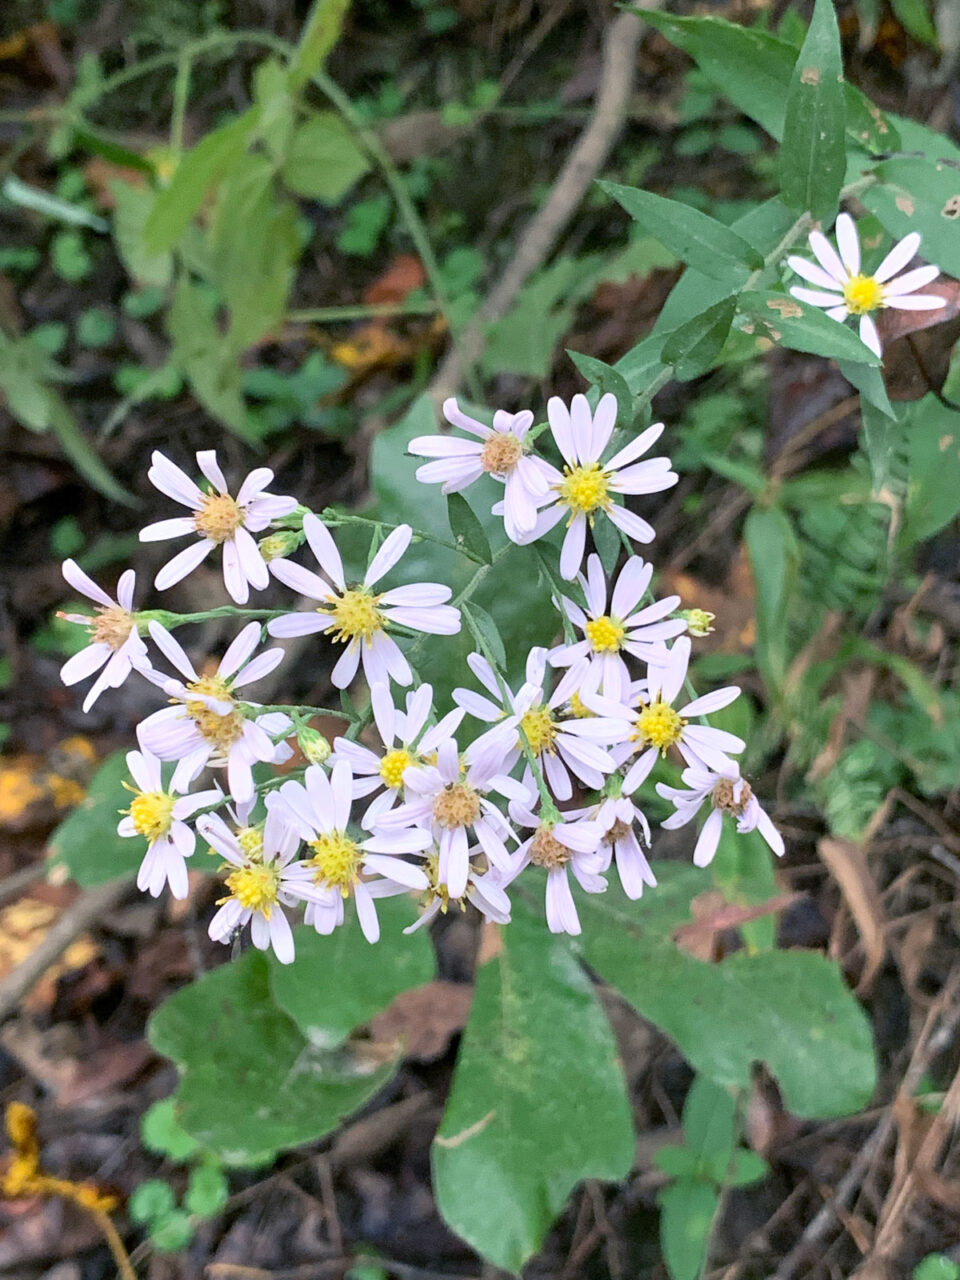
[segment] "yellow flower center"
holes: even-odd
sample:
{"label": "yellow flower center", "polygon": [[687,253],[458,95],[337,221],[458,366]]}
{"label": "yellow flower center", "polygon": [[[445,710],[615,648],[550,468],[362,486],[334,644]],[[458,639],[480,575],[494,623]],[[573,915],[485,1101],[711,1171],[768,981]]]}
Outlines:
{"label": "yellow flower center", "polygon": [[609,477],[597,461],[584,466],[564,467],[564,480],[557,486],[561,502],[570,508],[572,512],[590,515],[599,508],[606,509],[612,504],[608,493]]}
{"label": "yellow flower center", "polygon": [[336,641],[346,643],[360,638],[369,643],[373,635],[384,629],[385,621],[377,606],[380,597],[372,594],[364,586],[345,591],[331,606],[321,607],[317,612],[331,614],[332,620],[326,632]]}
{"label": "yellow flower center", "polygon": [[740,798],[737,802],[734,793],[734,781],[727,779],[720,779],[715,785],[711,794],[712,803],[714,807],[737,816],[742,816],[747,804],[752,797],[752,790],[744,779],[740,781]]}
{"label": "yellow flower center", "polygon": [[194,522],[197,532],[217,543],[222,543],[233,537],[238,527],[245,523],[245,512],[230,495],[213,493],[204,495],[200,509],[194,512]]}
{"label": "yellow flower center", "polygon": [[280,881],[280,871],[274,864],[258,862],[233,870],[226,878],[226,884],[231,896],[237,900],[243,908],[259,912],[269,919],[273,908],[277,904]]}
{"label": "yellow flower center", "polygon": [[849,311],[854,315],[862,315],[873,311],[884,306],[884,287],[873,277],[859,274],[850,278],[843,287],[844,298]]}
{"label": "yellow flower center", "polygon": [[240,828],[235,832],[236,838],[242,850],[252,862],[261,862],[263,857],[263,832],[261,828],[254,826]]}
{"label": "yellow flower center", "polygon": [[386,753],[381,761],[379,768],[380,776],[388,788],[399,789],[402,785],[404,771],[415,763],[412,754],[404,748],[395,748]]}
{"label": "yellow flower center", "polygon": [[[238,712],[233,711],[221,716],[209,708],[201,701],[188,700],[185,704],[187,713],[194,721],[203,737],[221,751],[226,751],[242,736],[243,718]],[[212,697],[219,700],[232,702],[232,696],[225,680],[216,676],[205,676],[194,682],[187,683],[186,688],[190,692]]]}
{"label": "yellow flower center", "polygon": [[523,445],[512,433],[497,432],[486,441],[480,456],[481,465],[484,471],[496,475],[504,475],[510,472],[523,455]]}
{"label": "yellow flower center", "polygon": [[172,825],[172,816],[175,800],[172,795],[162,792],[137,792],[132,801],[128,811],[137,833],[152,841],[167,833]]}
{"label": "yellow flower center", "polygon": [[583,702],[579,694],[575,692],[570,697],[567,704],[573,717],[579,719],[591,717],[595,715]]}
{"label": "yellow flower center", "polygon": [[315,854],[308,863],[316,868],[315,882],[329,887],[339,887],[344,898],[348,895],[349,888],[356,879],[363,860],[363,854],[357,843],[341,831],[320,834],[315,841],[308,842]]}
{"label": "yellow flower center", "polygon": [[465,911],[466,907],[465,897],[451,899],[447,886],[439,881],[439,857],[437,853],[433,853],[427,856],[423,869],[430,883],[420,899],[424,907],[428,907],[439,898],[441,914],[446,914],[452,901],[459,904],[461,911]]}
{"label": "yellow flower center", "polygon": [[533,753],[539,755],[544,752],[552,753],[557,733],[557,727],[548,709],[542,706],[530,708],[521,718],[520,726]]}
{"label": "yellow flower center", "polygon": [[433,815],[435,820],[440,826],[450,829],[469,825],[476,821],[481,812],[480,799],[476,791],[465,781],[447,787],[437,795],[434,802]]}
{"label": "yellow flower center", "polygon": [[585,633],[595,653],[617,653],[621,647],[625,636],[625,628],[619,620],[607,615],[603,615],[595,619],[588,620],[585,625]]}
{"label": "yellow flower center", "polygon": [[550,828],[546,826],[539,826],[530,844],[530,859],[533,864],[550,870],[564,866],[569,860],[571,856],[571,851],[554,837]]}
{"label": "yellow flower center", "polygon": [[112,651],[117,651],[126,641],[134,624],[134,615],[118,606],[98,606],[95,611],[96,617],[91,621],[90,628],[94,643],[106,643]]}
{"label": "yellow flower center", "polygon": [[643,708],[637,717],[636,723],[637,731],[633,738],[645,745],[653,745],[665,755],[667,748],[679,740],[686,723],[670,705],[659,699],[657,701]]}

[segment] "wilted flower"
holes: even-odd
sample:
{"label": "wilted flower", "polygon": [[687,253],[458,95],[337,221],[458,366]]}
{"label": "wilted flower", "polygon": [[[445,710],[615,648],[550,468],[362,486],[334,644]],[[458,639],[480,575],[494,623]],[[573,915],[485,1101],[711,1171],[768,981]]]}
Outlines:
{"label": "wilted flower", "polygon": [[657,784],[657,792],[675,806],[675,812],[661,824],[665,829],[676,829],[691,822],[707,801],[712,808],[700,832],[694,851],[694,863],[699,867],[707,866],[712,861],[719,843],[724,812],[733,817],[738,832],[745,833],[757,829],[775,855],[782,856],[785,848],[783,839],[756,798],[746,780],[740,776],[738,767],[734,764],[728,771],[721,773],[712,770],[692,767],[684,770],[681,777],[686,789]]}
{"label": "wilted flower", "polygon": [[136,577],[132,569],[124,571],[117,584],[117,600],[111,599],[71,558],[63,562],[62,573],[68,584],[94,602],[96,606],[94,616],[64,613],[60,615],[68,621],[87,627],[92,639],[87,646],[69,658],[59,672],[63,683],[70,686],[104,668],[85,696],[81,709],[87,713],[104,689],[120,687],[130,673],[135,657],[142,661],[146,658],[146,647],[138,632],[136,618],[132,611]]}

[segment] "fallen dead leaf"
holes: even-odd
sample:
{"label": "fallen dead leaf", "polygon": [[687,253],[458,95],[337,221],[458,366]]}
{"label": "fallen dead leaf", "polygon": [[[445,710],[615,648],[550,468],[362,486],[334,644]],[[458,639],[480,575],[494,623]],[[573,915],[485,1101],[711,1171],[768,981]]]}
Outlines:
{"label": "fallen dead leaf", "polygon": [[851,913],[862,943],[865,955],[864,968],[856,990],[860,994],[868,990],[885,957],[886,951],[885,929],[886,918],[879,892],[868,866],[864,850],[854,842],[833,837],[824,837],[818,843],[818,853],[838,884],[845,902]]}
{"label": "fallen dead leaf", "polygon": [[426,283],[426,274],[419,258],[411,254],[402,254],[396,256],[383,274],[363,292],[363,302],[373,305],[405,302],[409,294]]}
{"label": "fallen dead leaf", "polygon": [[713,962],[720,959],[719,935],[726,930],[736,929],[745,924],[784,909],[801,896],[795,893],[779,895],[758,904],[741,904],[729,902],[720,890],[711,890],[694,898],[690,904],[693,921],[678,927],[672,935],[678,947],[698,959]]}
{"label": "fallen dead leaf", "polygon": [[402,993],[387,1009],[371,1021],[371,1032],[376,1040],[401,1041],[405,1058],[419,1062],[432,1062],[443,1056],[452,1038],[462,1030],[467,1020],[473,991],[469,985],[444,981],[435,981]]}
{"label": "fallen dead leaf", "polygon": [[[40,944],[62,912],[62,907],[33,896],[24,896],[0,910],[0,978],[5,977],[21,964]],[[89,934],[82,934],[66,949],[59,961],[44,973],[24,1001],[24,1008],[38,1012],[48,1009],[55,999],[58,980],[65,974],[82,968],[97,957],[98,950]]]}

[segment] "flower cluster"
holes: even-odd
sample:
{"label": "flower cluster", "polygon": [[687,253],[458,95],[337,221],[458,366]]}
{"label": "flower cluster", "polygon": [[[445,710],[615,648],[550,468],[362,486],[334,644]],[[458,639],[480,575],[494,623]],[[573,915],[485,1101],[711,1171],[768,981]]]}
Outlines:
{"label": "flower cluster", "polygon": [[[266,492],[273,475],[259,468],[232,495],[212,450],[196,456],[207,490],[156,452],[149,478],[193,514],[147,526],[144,540],[194,535],[195,541],[160,570],[154,587],[169,587],[221,547],[225,587],[238,604],[275,581],[299,594],[296,607],[256,610],[216,662],[194,663],[172,632],[186,619],[163,610],[135,611],[133,572],[123,574],[114,601],[69,560],[63,574],[96,605],[95,615],[66,615],[90,629],[91,642],[62,672],[68,684],[100,671],[84,705],[135,672],[167,698],[137,726],[138,749],[128,754],[131,799],[118,832],[147,842],[137,883],[152,894],[188,895],[188,863],[201,843],[220,859],[223,892],[208,932],[226,942],[248,925],[253,944],[288,964],[295,956],[292,916],[328,935],[353,911],[367,940],[379,939],[378,898],[413,893],[422,905],[415,927],[469,903],[491,922],[510,921],[510,888],[530,865],[546,871],[546,924],[555,933],[581,931],[574,891],[602,893],[612,866],[631,899],[656,883],[647,856],[652,832],[638,792],[662,757],[682,767],[681,786],[658,785],[658,794],[674,811],[662,825],[678,827],[709,810],[694,853],[698,866],[714,857],[725,813],[740,832],[757,829],[778,855],[784,844],[736,764],[745,741],[705,721],[740,695],[734,686],[696,697],[689,684],[692,637],[708,632],[710,615],[679,610],[680,597],[652,594],[653,568],[631,545],[652,541],[655,530],[626,500],[666,490],[678,480],[667,457],[643,458],[664,431],[662,423],[615,447],[616,400],[608,394],[593,408],[578,394],[569,407],[554,397],[546,409],[559,466],[534,451],[533,415],[497,413],[489,428],[447,402],[446,417],[473,439],[446,434],[411,441],[411,453],[434,459],[418,469],[419,479],[458,492],[486,473],[505,487],[495,508],[511,541],[526,546],[565,520],[554,601],[557,644],[530,650],[520,687],[510,686],[473,614],[462,614],[443,583],[404,581],[404,557],[417,535],[408,524],[384,532],[377,523],[366,571],[351,575],[333,534],[338,521]],[[333,686],[351,690],[362,669],[370,704],[330,746],[306,723],[315,708],[251,702],[247,692],[282,663],[284,649],[263,646],[267,638],[306,637],[331,649]],[[433,690],[411,666],[419,635],[453,636],[467,623],[476,643],[451,708],[438,717]],[[599,519],[611,522],[626,552],[618,570],[608,573],[599,554],[587,551],[587,534]],[[198,779],[210,770],[220,780],[197,790]],[[292,558],[302,544],[309,564]],[[250,610],[217,610],[249,619]],[[306,763],[293,760],[296,740]]]}

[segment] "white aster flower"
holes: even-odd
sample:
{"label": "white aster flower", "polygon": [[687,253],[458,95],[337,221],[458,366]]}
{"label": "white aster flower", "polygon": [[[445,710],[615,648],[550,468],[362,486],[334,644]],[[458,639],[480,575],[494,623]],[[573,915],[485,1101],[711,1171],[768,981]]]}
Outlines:
{"label": "white aster flower", "polygon": [[313,870],[301,861],[292,861],[300,842],[288,825],[274,816],[275,807],[269,807],[259,850],[247,851],[218,815],[203,815],[197,821],[197,830],[231,867],[226,877],[227,896],[219,900],[219,909],[211,921],[208,932],[212,939],[228,943],[235,931],[250,922],[253,945],[262,950],[272,947],[280,963],[289,964],[295,959],[295,947],[291,927],[284,910],[300,902],[311,903],[321,896],[313,883]]}
{"label": "white aster flower", "polygon": [[701,768],[687,768],[681,775],[685,788],[674,788],[662,783],[657,784],[657,792],[675,806],[675,812],[661,824],[665,829],[676,829],[692,822],[706,801],[710,806],[710,812],[700,832],[694,851],[694,864],[705,868],[713,859],[720,840],[724,812],[735,820],[738,833],[745,833],[757,829],[775,855],[782,856],[785,850],[783,839],[735,765],[723,773]]}
{"label": "white aster flower", "polygon": [[171,678],[154,669],[140,668],[142,674],[168,694],[174,704],[150,715],[137,729],[142,743],[163,761],[178,761],[173,784],[184,789],[207,765],[226,766],[230,794],[241,804],[251,799],[254,793],[253,762],[282,763],[293,753],[283,742],[274,743],[271,738],[291,730],[289,718],[279,712],[250,717],[239,710],[234,692],[271,672],[283,658],[283,649],[270,649],[253,658],[262,630],[255,620],[244,627],[225,652],[214,675],[199,676],[179,642],[155,619],[148,628],[152,639],[185,679]]}
{"label": "white aster flower", "polygon": [[636,556],[627,560],[616,579],[608,612],[606,578],[599,556],[594,553],[587,560],[587,576],[579,578],[588,606],[586,613],[574,602],[563,596],[561,604],[570,621],[584,634],[584,640],[556,647],[549,655],[552,666],[567,667],[584,659],[589,661],[592,687],[600,689],[605,697],[625,701],[632,679],[623,656],[627,654],[646,662],[663,650],[663,641],[677,637],[688,628],[685,619],[668,617],[680,603],[680,596],[672,595],[637,610],[637,606],[649,587],[654,567]]}
{"label": "white aster flower", "polygon": [[[470,851],[470,861],[465,893],[455,899],[439,878],[439,855],[435,852],[428,855],[423,865],[430,884],[420,899],[421,913],[415,922],[402,931],[406,934],[411,934],[427,926],[439,915],[446,915],[452,906],[464,912],[468,903],[472,904],[485,919],[495,924],[508,924],[511,917],[511,903],[503,887],[503,876],[494,869],[487,869],[471,860],[476,856],[482,858],[482,850],[475,848]],[[379,896],[395,896],[409,890],[404,886],[377,885]]]}
{"label": "white aster flower", "polygon": [[[573,579],[582,564],[588,525],[592,526],[596,513],[601,513],[628,536],[644,543],[652,541],[656,533],[648,522],[614,501],[614,495],[650,494],[672,487],[679,480],[667,457],[655,457],[638,464],[637,460],[655,443],[665,429],[662,423],[654,424],[603,463],[602,458],[613,432],[617,409],[616,398],[610,393],[602,396],[593,415],[585,395],[575,395],[569,408],[556,396],[548,401],[548,420],[555,441],[565,463],[563,473],[548,464],[551,500],[539,510],[533,531],[515,540],[525,544],[541,537],[566,517],[569,521],[560,556],[560,573],[565,580]],[[492,510],[500,515],[504,506],[499,503]]]}
{"label": "white aster flower", "polygon": [[[284,782],[278,793],[291,823],[312,852],[305,864],[312,869],[314,883],[321,896],[309,903],[305,918],[321,935],[333,932],[344,921],[344,901],[352,894],[361,928],[368,941],[375,944],[381,934],[374,899],[391,893],[427,889],[430,881],[422,868],[404,860],[401,854],[422,852],[433,844],[428,832],[412,828],[387,834],[378,833],[360,841],[348,831],[353,797],[353,775],[347,759],[336,762],[329,778],[321,765],[309,766],[302,782]],[[368,877],[380,878],[371,882]]]}
{"label": "white aster flower", "polygon": [[561,814],[561,821],[546,824],[530,809],[513,803],[511,813],[520,825],[533,831],[513,854],[511,868],[505,879],[508,886],[530,864],[544,868],[547,872],[545,901],[547,922],[550,932],[580,935],[581,927],[567,873],[571,871],[579,884],[587,893],[603,893],[608,886],[601,873],[606,859],[600,845],[604,832],[601,825],[584,817],[582,811]]}
{"label": "white aster flower", "polygon": [[498,409],[491,428],[461,411],[455,398],[444,401],[443,410],[448,422],[480,439],[468,440],[447,434],[416,437],[407,446],[411,454],[437,459],[418,468],[416,475],[421,483],[441,483],[444,494],[462,491],[486,473],[505,484],[504,516],[507,535],[514,541],[533,531],[538,508],[548,497],[552,469],[543,459],[531,454],[525,440],[534,419],[530,410],[513,415]]}
{"label": "white aster flower", "polygon": [[92,639],[87,646],[69,658],[61,669],[60,675],[64,684],[70,686],[97,672],[102,672],[84,697],[82,708],[86,713],[104,690],[121,686],[132,669],[134,656],[143,661],[146,656],[146,647],[138,632],[133,606],[136,576],[132,569],[126,570],[118,580],[116,601],[110,598],[71,558],[63,562],[62,573],[69,585],[92,601],[97,606],[93,615],[62,613],[58,615],[69,621],[88,628]]}
{"label": "white aster flower", "polygon": [[517,839],[509,824],[488,796],[491,791],[510,798],[529,800],[529,794],[522,784],[501,774],[501,750],[481,751],[461,764],[456,742],[448,737],[438,748],[436,764],[407,771],[404,782],[412,798],[379,817],[375,830],[376,835],[391,836],[408,828],[418,829],[429,834],[428,847],[436,846],[438,850],[437,880],[457,900],[465,894],[470,873],[470,831],[492,866],[502,872],[508,871],[512,862],[504,841]]}
{"label": "white aster flower", "polygon": [[636,900],[642,896],[644,886],[655,887],[657,882],[635,829],[639,826],[645,846],[650,848],[651,836],[649,824],[644,814],[628,797],[622,795],[606,797],[587,814],[603,831],[600,847],[602,858],[601,872],[606,872],[614,860],[623,890],[629,898]]}
{"label": "white aster flower", "polygon": [[[563,719],[560,711],[568,701],[571,692],[562,681],[549,699],[544,691],[547,650],[536,646],[528,654],[524,684],[516,695],[510,694],[506,702],[492,667],[482,655],[473,652],[467,659],[469,666],[491,697],[461,687],[453,690],[453,700],[475,718],[495,726],[471,744],[470,753],[500,749],[499,773],[510,774],[523,753],[519,730],[525,734],[530,750],[541,766],[554,797],[563,802],[573,795],[570,771],[588,787],[602,788],[604,777],[615,769],[616,762],[605,746],[617,737],[622,723],[597,716]],[[528,767],[522,782],[529,795],[536,790]],[[572,674],[573,681],[586,675],[586,663],[579,665]]]}
{"label": "white aster flower", "polygon": [[204,493],[192,479],[159,451],[154,451],[148,478],[162,492],[191,510],[191,515],[153,523],[140,531],[140,541],[155,541],[194,535],[197,540],[170,560],[157,574],[154,585],[161,591],[182,580],[205,559],[216,546],[222,546],[224,584],[233,601],[242,604],[249,600],[249,586],[262,590],[270,584],[267,568],[253,535],[263,531],[275,520],[294,512],[298,504],[294,497],[274,495],[264,492],[274,477],[269,468],[257,468],[246,477],[235,498],[230,495],[226,480],[217,462],[215,449],[196,453],[198,466],[214,489]]}
{"label": "white aster flower", "polygon": [[690,718],[708,715],[730,704],[741,693],[737,686],[728,686],[699,697],[677,708],[673,705],[685,686],[692,644],[687,636],[680,636],[667,654],[663,664],[650,662],[645,690],[633,696],[628,704],[615,702],[598,695],[584,695],[587,705],[601,715],[622,719],[622,731],[619,743],[612,752],[620,765],[639,752],[624,777],[623,792],[629,796],[645,781],[659,756],[675,745],[688,765],[705,769],[729,770],[734,765],[725,753],[743,751],[746,745],[742,739],[726,731],[709,726],[690,723]]}
{"label": "white aster flower", "polygon": [[435,725],[425,730],[426,723],[433,707],[432,685],[424,684],[406,695],[406,711],[398,710],[387,684],[376,683],[371,686],[371,700],[374,722],[384,748],[380,754],[355,741],[342,737],[335,738],[333,762],[344,758],[350,763],[354,776],[353,790],[355,799],[379,791],[362,816],[361,826],[371,831],[381,814],[392,808],[404,790],[404,775],[407,769],[432,763],[440,743],[455,734],[465,712],[459,708],[450,712]]}
{"label": "white aster flower", "polygon": [[392,624],[430,634],[457,634],[461,625],[460,611],[446,603],[453,594],[448,586],[435,583],[410,584],[376,594],[372,588],[401,559],[413,536],[409,525],[400,525],[391,532],[376,552],[360,584],[347,588],[342,560],[331,533],[318,517],[309,512],[302,521],[306,539],[327,579],[285,558],[270,561],[270,571],[284,584],[319,603],[315,610],[287,614],[269,621],[268,633],[277,638],[324,632],[347,647],[333,669],[331,679],[336,688],[346,688],[354,678],[361,660],[368,684],[388,683],[391,678],[404,687],[413,680],[408,662],[387,630]]}
{"label": "white aster flower", "polygon": [[222,795],[217,789],[183,795],[184,788],[163,784],[160,760],[147,749],[129,752],[126,757],[127,767],[136,785],[122,784],[134,794],[130,804],[118,826],[118,834],[123,837],[143,836],[149,844],[137,875],[137,887],[157,898],[168,882],[174,898],[185,899],[188,892],[188,879],[185,859],[194,854],[195,834],[185,820],[204,807],[217,803]]}
{"label": "white aster flower", "polygon": [[862,274],[859,238],[852,217],[842,212],[837,218],[835,228],[839,254],[820,231],[812,231],[809,236],[809,245],[820,266],[796,255],[788,257],[787,263],[795,272],[819,289],[791,286],[790,293],[801,301],[826,309],[827,316],[842,322],[850,315],[860,317],[859,337],[876,355],[881,356],[880,338],[871,313],[887,307],[915,311],[938,309],[946,304],[945,298],[915,292],[932,282],[940,273],[936,266],[928,265],[897,275],[917,254],[921,241],[920,233],[910,233],[893,247],[872,275]]}

